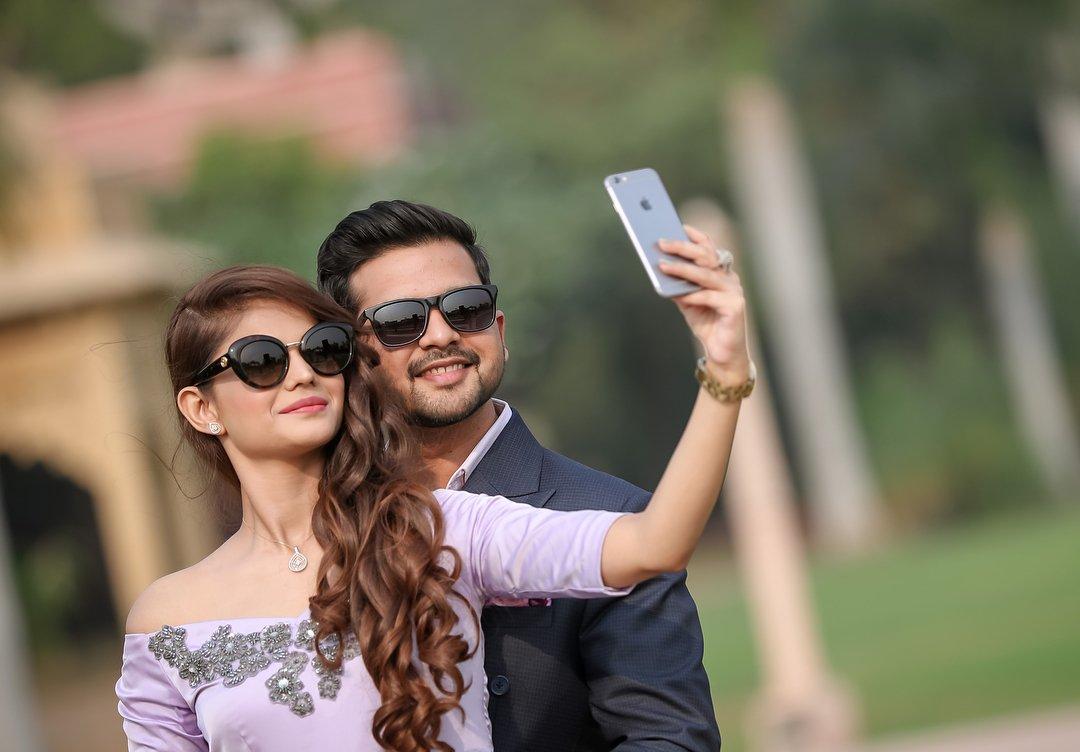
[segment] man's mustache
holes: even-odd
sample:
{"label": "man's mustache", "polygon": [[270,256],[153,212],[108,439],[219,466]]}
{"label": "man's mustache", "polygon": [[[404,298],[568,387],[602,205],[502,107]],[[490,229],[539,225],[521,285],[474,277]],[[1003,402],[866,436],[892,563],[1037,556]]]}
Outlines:
{"label": "man's mustache", "polygon": [[416,363],[412,364],[409,368],[409,375],[414,378],[432,363],[449,358],[460,358],[467,361],[471,367],[478,364],[480,360],[479,356],[473,351],[466,350],[461,348],[451,348],[438,352],[432,353]]}

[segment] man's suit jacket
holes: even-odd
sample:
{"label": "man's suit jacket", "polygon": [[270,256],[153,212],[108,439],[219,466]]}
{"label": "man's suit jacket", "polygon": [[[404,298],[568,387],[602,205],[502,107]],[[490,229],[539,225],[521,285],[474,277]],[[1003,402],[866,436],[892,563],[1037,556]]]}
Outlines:
{"label": "man's suit jacket", "polygon": [[[550,605],[484,607],[481,620],[486,642],[486,669],[495,752],[592,752],[612,749],[621,752],[683,750],[714,752],[721,747],[707,677],[702,665],[703,638],[696,608],[687,590],[684,572],[640,582],[628,597],[583,600],[555,598]],[[636,512],[645,506],[650,494],[624,481],[576,463],[541,446],[516,412],[466,482],[466,491],[502,496],[538,507],[571,511],[585,508]]]}

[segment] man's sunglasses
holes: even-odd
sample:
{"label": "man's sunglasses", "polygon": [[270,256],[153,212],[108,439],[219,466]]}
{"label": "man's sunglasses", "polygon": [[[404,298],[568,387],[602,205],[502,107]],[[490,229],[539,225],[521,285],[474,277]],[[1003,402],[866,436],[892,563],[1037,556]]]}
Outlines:
{"label": "man's sunglasses", "polygon": [[229,347],[227,352],[200,370],[195,378],[195,386],[201,385],[231,367],[241,381],[256,388],[269,388],[283,382],[289,367],[288,347],[298,346],[298,352],[317,374],[331,377],[346,370],[354,355],[354,328],[348,323],[326,322],[317,324],[307,331],[299,342],[285,343],[270,335],[250,335],[237,340]]}
{"label": "man's sunglasses", "polygon": [[457,331],[464,333],[475,333],[489,328],[495,322],[497,286],[492,284],[461,287],[428,298],[407,298],[384,302],[361,311],[360,321],[370,320],[374,334],[384,346],[391,347],[403,346],[419,340],[426,332],[432,307],[437,307],[448,324]]}

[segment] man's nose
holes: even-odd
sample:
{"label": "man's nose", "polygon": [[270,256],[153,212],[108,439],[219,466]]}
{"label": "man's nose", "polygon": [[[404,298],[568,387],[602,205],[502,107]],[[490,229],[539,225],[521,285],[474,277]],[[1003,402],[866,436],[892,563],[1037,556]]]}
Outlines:
{"label": "man's nose", "polygon": [[429,313],[428,325],[425,333],[418,343],[421,348],[444,348],[450,344],[459,341],[460,337],[459,333],[447,323],[440,310],[432,308]]}

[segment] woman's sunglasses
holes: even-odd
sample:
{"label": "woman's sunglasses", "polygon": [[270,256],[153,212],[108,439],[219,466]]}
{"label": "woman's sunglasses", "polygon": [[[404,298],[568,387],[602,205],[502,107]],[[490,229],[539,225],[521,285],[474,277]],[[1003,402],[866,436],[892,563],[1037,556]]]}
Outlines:
{"label": "woman's sunglasses", "polygon": [[448,324],[457,331],[464,333],[475,333],[489,328],[495,322],[497,286],[492,284],[461,287],[427,298],[407,298],[385,302],[361,311],[360,320],[369,319],[374,333],[381,343],[388,347],[396,347],[412,343],[420,339],[426,331],[429,321],[431,308],[436,306]]}
{"label": "woman's sunglasses", "polygon": [[256,388],[269,388],[283,382],[289,367],[288,347],[298,346],[298,352],[316,373],[325,376],[337,375],[346,369],[354,357],[354,328],[348,323],[326,322],[317,324],[307,331],[299,342],[285,343],[270,335],[250,335],[237,340],[228,348],[228,352],[207,365],[196,374],[195,385],[201,385],[231,367],[241,381]]}

